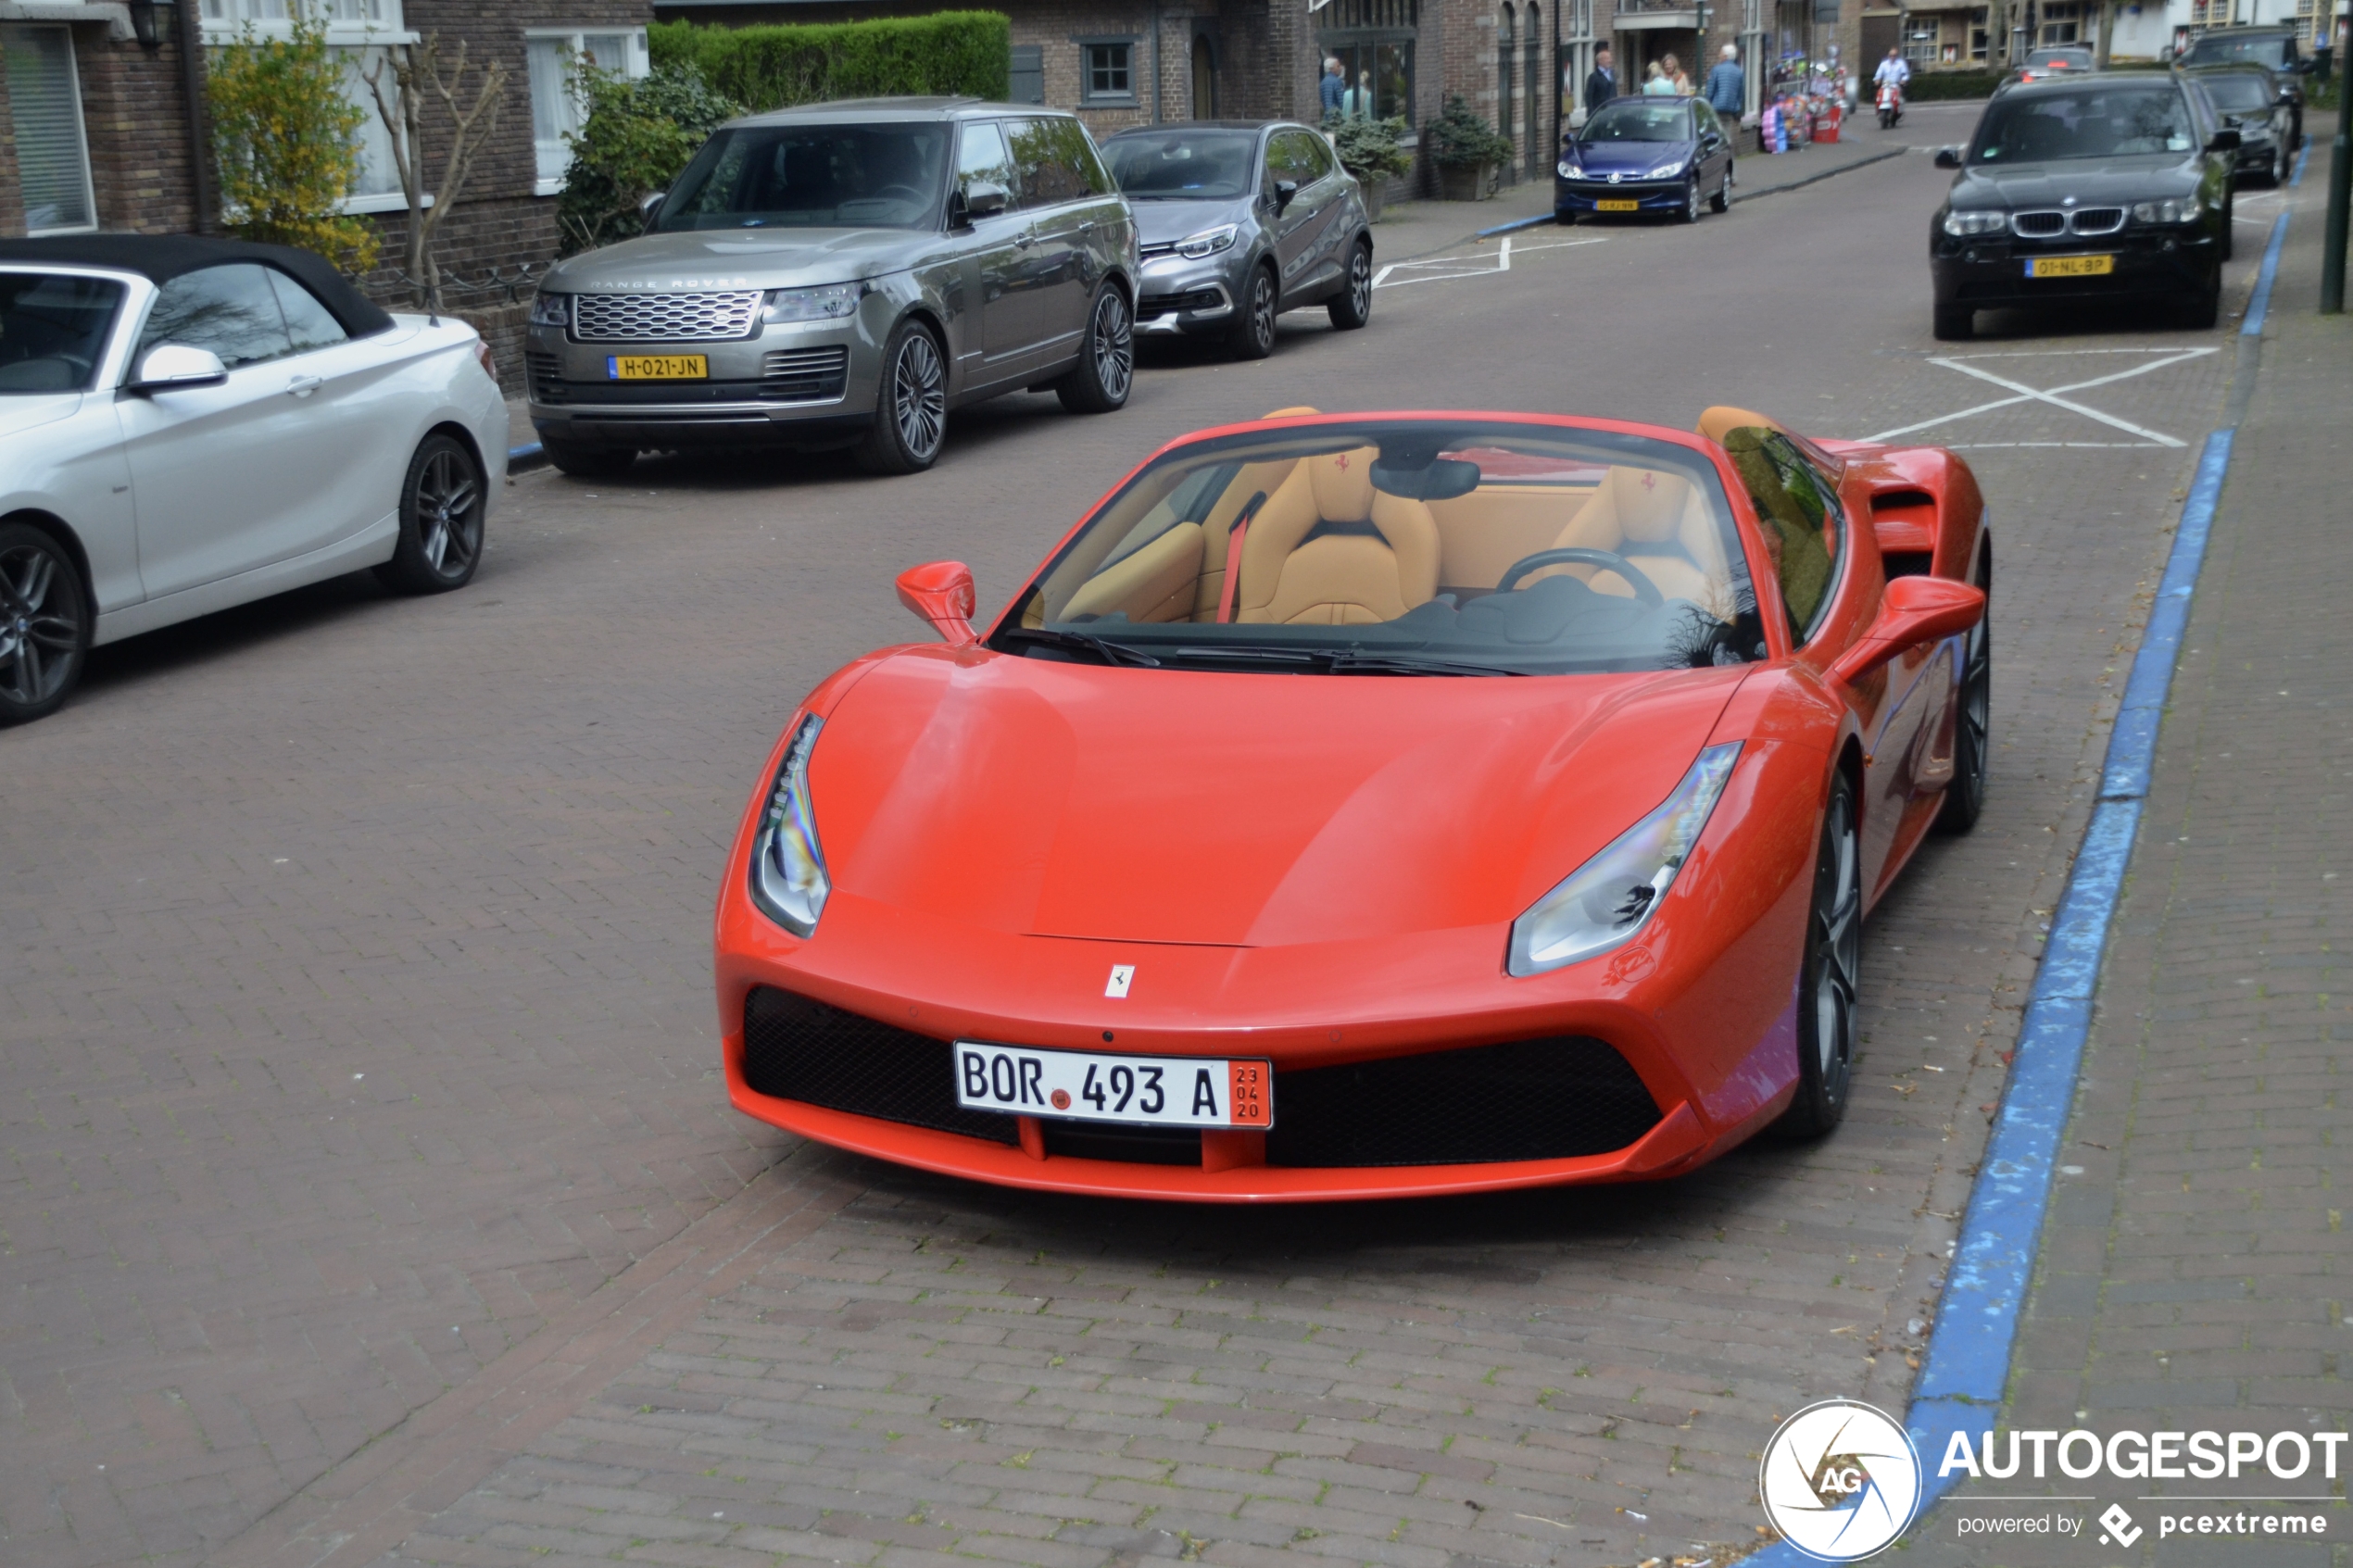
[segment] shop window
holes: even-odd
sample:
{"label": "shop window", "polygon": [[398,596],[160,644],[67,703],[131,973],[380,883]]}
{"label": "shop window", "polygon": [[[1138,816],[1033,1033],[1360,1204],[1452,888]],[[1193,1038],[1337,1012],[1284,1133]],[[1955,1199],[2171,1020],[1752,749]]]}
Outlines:
{"label": "shop window", "polygon": [[27,232],[32,235],[94,229],[94,207],[71,39],[67,26],[0,26],[0,53],[4,53],[18,167]]}
{"label": "shop window", "polygon": [[549,195],[561,191],[572,157],[567,137],[580,130],[585,109],[573,83],[573,68],[583,61],[601,71],[635,78],[646,76],[650,67],[643,31],[527,31],[526,41],[535,159],[535,194]]}
{"label": "shop window", "polygon": [[1371,87],[1374,118],[1414,119],[1415,52],[1417,35],[1418,0],[1333,0],[1320,14],[1319,53],[1339,59],[1351,90],[1364,83]]}
{"label": "shop window", "polygon": [[1132,67],[1134,45],[1133,40],[1082,41],[1082,101],[1091,104],[1117,103],[1129,105],[1137,101]]}
{"label": "shop window", "polygon": [[2081,0],[2055,0],[2042,7],[2038,43],[2045,46],[2076,44],[2079,40],[2079,29],[2082,19]]}

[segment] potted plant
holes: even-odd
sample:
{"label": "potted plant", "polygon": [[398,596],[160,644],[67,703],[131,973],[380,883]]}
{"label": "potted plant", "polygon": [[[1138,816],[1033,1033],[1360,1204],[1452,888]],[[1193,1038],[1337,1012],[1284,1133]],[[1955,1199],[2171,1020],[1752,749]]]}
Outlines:
{"label": "potted plant", "polygon": [[1341,166],[1359,182],[1369,220],[1379,220],[1388,182],[1411,169],[1411,158],[1400,144],[1407,132],[1407,124],[1402,117],[1385,119],[1327,119],[1327,131]]}
{"label": "potted plant", "polygon": [[1424,137],[1441,174],[1442,197],[1449,200],[1479,200],[1489,195],[1489,170],[1508,161],[1516,153],[1514,144],[1471,111],[1460,94],[1451,95],[1442,117],[1429,125]]}

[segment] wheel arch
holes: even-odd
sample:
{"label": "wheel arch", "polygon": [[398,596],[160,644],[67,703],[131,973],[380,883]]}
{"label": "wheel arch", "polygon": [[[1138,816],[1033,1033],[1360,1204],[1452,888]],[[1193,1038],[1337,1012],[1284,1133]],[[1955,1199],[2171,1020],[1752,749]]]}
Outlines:
{"label": "wheel arch", "polygon": [[86,549],[75,530],[59,516],[37,508],[20,508],[0,514],[0,525],[20,523],[33,527],[51,536],[70,558],[81,581],[84,612],[94,633],[100,610],[97,603],[91,562]]}

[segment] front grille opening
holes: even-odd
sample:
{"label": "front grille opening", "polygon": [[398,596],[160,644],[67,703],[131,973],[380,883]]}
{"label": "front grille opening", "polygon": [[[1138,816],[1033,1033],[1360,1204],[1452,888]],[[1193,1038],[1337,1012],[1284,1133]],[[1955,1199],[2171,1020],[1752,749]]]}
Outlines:
{"label": "front grille opening", "polygon": [[1201,1163],[1202,1147],[1201,1133],[1192,1129],[1090,1123],[1049,1118],[1040,1121],[1047,1155],[1126,1162],[1198,1167]]}
{"label": "front grille opening", "polygon": [[2080,209],[2073,214],[2070,222],[2071,231],[2080,235],[2102,235],[2114,232],[2123,226],[2126,215],[2123,207],[2096,207]]}
{"label": "front grille opening", "polygon": [[841,398],[846,393],[849,354],[846,345],[809,349],[772,351],[763,358],[761,396],[775,401],[828,401]]}
{"label": "front grille opening", "polygon": [[1331,1067],[1275,1073],[1275,1124],[1267,1141],[1267,1164],[1292,1167],[1364,1167],[1542,1160],[1610,1153],[1634,1143],[1658,1123],[1662,1113],[1631,1065],[1608,1043],[1589,1037],[1561,1036]]}
{"label": "front grille opening", "polygon": [[2020,212],[2013,217],[2013,227],[2016,232],[2023,236],[2035,237],[2056,236],[2065,232],[2067,219],[2063,213],[2056,211]]}
{"label": "front grille opening", "polygon": [[1141,295],[1137,311],[1139,317],[1149,318],[1175,311],[1214,309],[1227,303],[1225,296],[1216,287],[1204,287],[1184,292]]}
{"label": "front grille opening", "polygon": [[1884,574],[1889,581],[1905,576],[1926,576],[1931,572],[1932,553],[1925,551],[1888,551],[1883,553]]}
{"label": "front grille opening", "polygon": [[855,1114],[1012,1144],[1018,1142],[1017,1122],[1012,1115],[966,1110],[954,1100],[951,1044],[904,1030],[778,988],[761,986],[749,992],[745,1005],[743,1073],[748,1085],[761,1094]]}
{"label": "front grille opening", "polygon": [[762,293],[756,291],[624,295],[583,294],[573,296],[573,336],[579,342],[673,342],[729,340],[750,336],[755,330]]}

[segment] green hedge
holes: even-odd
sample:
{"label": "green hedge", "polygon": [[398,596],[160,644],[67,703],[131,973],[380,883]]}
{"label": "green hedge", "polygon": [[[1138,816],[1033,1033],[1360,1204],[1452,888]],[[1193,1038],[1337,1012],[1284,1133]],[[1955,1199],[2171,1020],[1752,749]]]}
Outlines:
{"label": "green hedge", "polygon": [[[1984,70],[1916,70],[1906,88],[1906,96],[1912,101],[1975,99],[1988,98],[2005,74]],[[1865,104],[1869,106],[1874,90],[1867,78],[1864,86]]]}
{"label": "green hedge", "polygon": [[652,24],[648,32],[654,65],[695,66],[712,88],[758,112],[813,101],[877,95],[960,94],[1000,101],[1010,95],[1010,21],[1002,13],[953,10],[923,17],[831,24],[724,27],[679,22]]}

